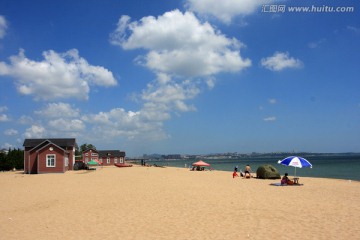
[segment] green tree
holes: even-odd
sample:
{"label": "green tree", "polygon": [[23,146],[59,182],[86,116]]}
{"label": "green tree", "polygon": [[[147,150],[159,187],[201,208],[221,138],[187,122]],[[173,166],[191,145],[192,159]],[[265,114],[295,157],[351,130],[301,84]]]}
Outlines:
{"label": "green tree", "polygon": [[7,162],[6,154],[2,152],[0,154],[0,171],[7,171],[11,168],[10,167]]}
{"label": "green tree", "polygon": [[0,171],[7,171],[11,170],[15,168],[18,169],[23,169],[24,167],[24,154],[23,150],[17,149],[10,149],[10,147],[7,154],[2,152],[0,154]]}
{"label": "green tree", "polygon": [[6,156],[6,169],[7,167],[9,171],[10,170],[14,168],[19,169],[23,169],[24,167],[24,154],[23,150],[17,149],[9,149],[9,151],[7,155]]}
{"label": "green tree", "polygon": [[94,145],[85,143],[86,144],[82,144],[80,147],[80,151],[81,153],[88,149],[93,148],[91,149],[96,149],[96,147]]}
{"label": "green tree", "polygon": [[95,149],[97,148],[94,145],[85,143],[86,144],[82,144],[79,148],[76,149],[75,154],[77,156],[81,156],[84,151],[90,148]]}

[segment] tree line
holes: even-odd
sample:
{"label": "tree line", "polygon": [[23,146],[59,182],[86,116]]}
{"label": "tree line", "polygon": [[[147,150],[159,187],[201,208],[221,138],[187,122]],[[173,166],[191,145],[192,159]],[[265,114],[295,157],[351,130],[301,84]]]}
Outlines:
{"label": "tree line", "polygon": [[0,152],[0,171],[8,171],[14,169],[14,168],[18,170],[20,169],[24,169],[24,151],[19,149],[10,149],[9,148],[8,153],[2,152]]}

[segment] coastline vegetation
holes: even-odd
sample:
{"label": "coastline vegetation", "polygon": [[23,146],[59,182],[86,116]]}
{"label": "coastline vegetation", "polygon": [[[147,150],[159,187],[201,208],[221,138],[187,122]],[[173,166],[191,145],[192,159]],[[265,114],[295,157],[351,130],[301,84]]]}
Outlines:
{"label": "coastline vegetation", "polygon": [[18,170],[20,169],[24,169],[24,151],[19,149],[10,149],[7,151],[1,151],[0,154],[0,171],[8,171],[16,169]]}

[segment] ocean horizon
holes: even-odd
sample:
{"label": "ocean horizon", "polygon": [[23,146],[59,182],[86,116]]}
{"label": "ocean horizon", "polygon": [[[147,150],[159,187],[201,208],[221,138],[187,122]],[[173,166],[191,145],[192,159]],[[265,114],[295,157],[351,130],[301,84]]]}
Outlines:
{"label": "ocean horizon", "polygon": [[[296,177],[303,177],[328,178],[336,179],[353,180],[360,181],[360,154],[358,155],[346,155],[316,156],[311,156],[305,157],[314,166],[311,168],[296,168]],[[290,176],[294,176],[295,168],[282,165],[277,162],[283,158],[275,157],[243,157],[241,158],[201,159],[210,164],[212,169],[232,172],[237,165],[238,169],[244,171],[245,165],[250,164],[253,173],[255,173],[259,166],[267,164],[271,165],[279,171],[282,176],[287,172]],[[155,164],[161,166],[188,168],[192,165],[191,164],[200,159],[176,159],[172,160],[148,160],[147,163],[151,165]]]}

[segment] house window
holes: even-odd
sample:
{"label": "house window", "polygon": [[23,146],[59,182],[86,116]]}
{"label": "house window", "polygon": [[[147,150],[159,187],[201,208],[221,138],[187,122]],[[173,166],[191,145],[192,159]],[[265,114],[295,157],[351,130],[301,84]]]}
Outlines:
{"label": "house window", "polygon": [[68,166],[69,164],[69,158],[67,156],[65,159],[65,166]]}
{"label": "house window", "polygon": [[85,163],[88,163],[88,158],[86,156],[85,160]]}
{"label": "house window", "polygon": [[117,158],[115,156],[114,160],[114,163],[117,163]]}
{"label": "house window", "polygon": [[107,164],[110,164],[110,158],[108,156],[107,160]]}
{"label": "house window", "polygon": [[103,163],[103,159],[101,158],[100,157],[100,162]]}
{"label": "house window", "polygon": [[96,153],[92,153],[91,156],[98,156],[98,154]]}
{"label": "house window", "polygon": [[55,167],[56,163],[56,158],[55,154],[48,154],[50,155],[46,155],[46,167]]}
{"label": "house window", "polygon": [[120,163],[123,163],[124,161],[124,159],[122,158],[120,158]]}
{"label": "house window", "polygon": [[88,156],[88,153],[85,153],[85,156]]}

